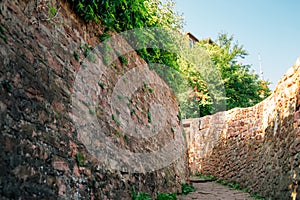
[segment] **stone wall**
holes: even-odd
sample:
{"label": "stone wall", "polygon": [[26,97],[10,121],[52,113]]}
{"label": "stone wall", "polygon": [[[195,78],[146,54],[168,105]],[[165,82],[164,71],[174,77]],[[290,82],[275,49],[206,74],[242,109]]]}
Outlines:
{"label": "stone wall", "polygon": [[192,173],[208,174],[227,181],[237,183],[253,192],[255,192],[264,197],[272,197],[272,199],[291,199],[291,195],[295,196],[298,192],[297,200],[300,198],[300,189],[298,186],[300,179],[300,57],[297,61],[281,79],[272,95],[262,102],[252,107],[246,108],[238,108],[208,116],[196,119],[189,119],[184,121],[184,126],[187,133],[189,157],[189,166]]}
{"label": "stone wall", "polygon": [[[130,121],[136,123],[138,127],[147,127],[152,128],[157,123],[154,119],[156,113],[149,117],[151,111],[151,102],[156,105],[160,105],[168,110],[165,125],[162,132],[146,140],[138,139],[132,135],[128,134],[122,125],[127,122],[119,114],[124,111],[118,107],[113,111],[112,103],[116,86],[121,80],[126,81],[126,73],[147,64],[134,51],[128,52],[120,59],[116,58],[110,66],[99,65],[101,56],[92,47],[101,42],[98,36],[102,34],[103,27],[95,24],[86,24],[77,18],[66,1],[54,0],[5,0],[0,2],[0,165],[0,199],[131,199],[132,187],[135,186],[136,191],[148,192],[154,197],[159,192],[175,192],[180,189],[180,183],[185,181],[188,175],[187,164],[187,154],[183,151],[171,162],[161,168],[150,171],[149,169],[129,170],[130,162],[126,163],[128,157],[115,158],[126,166],[122,170],[120,165],[109,162],[110,154],[105,155],[101,150],[109,143],[108,147],[114,147],[118,153],[131,152],[132,156],[135,152],[148,153],[163,146],[169,141],[165,138],[176,137],[175,133],[180,131],[180,123],[177,117],[178,109],[174,95],[167,87],[161,88],[160,80],[154,72],[147,71],[149,82],[138,88],[131,95],[130,100],[126,101],[131,112]],[[115,102],[126,99],[120,90]],[[121,47],[128,47],[125,41],[117,40],[116,43]],[[78,80],[85,83],[83,88],[74,86]],[[84,70],[91,74],[91,78],[84,77]],[[111,47],[111,55],[119,54]],[[84,94],[85,89],[90,93]],[[81,73],[82,77],[77,77]]]}

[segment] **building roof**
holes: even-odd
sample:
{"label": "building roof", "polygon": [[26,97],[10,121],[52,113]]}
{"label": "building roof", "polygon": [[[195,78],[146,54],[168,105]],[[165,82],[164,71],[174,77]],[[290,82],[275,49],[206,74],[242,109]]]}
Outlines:
{"label": "building roof", "polygon": [[198,38],[193,35],[192,33],[188,32],[185,34],[187,35],[193,40],[196,42],[199,42]]}
{"label": "building roof", "polygon": [[[190,39],[191,39],[195,42],[199,42],[200,41],[196,36],[195,37],[192,33],[188,32],[185,34],[188,35]],[[208,37],[204,39],[201,40],[203,40],[210,44],[215,44],[213,40],[209,37]]]}

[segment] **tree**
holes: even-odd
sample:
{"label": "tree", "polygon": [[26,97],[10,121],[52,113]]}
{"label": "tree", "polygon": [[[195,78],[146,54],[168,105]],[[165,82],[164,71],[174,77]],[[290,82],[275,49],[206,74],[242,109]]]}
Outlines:
{"label": "tree", "polygon": [[[203,40],[198,43],[202,48],[206,50],[215,66],[220,71],[225,89],[226,93],[226,103],[227,109],[231,109],[237,107],[247,107],[252,106],[260,102],[271,94],[269,87],[268,89],[269,82],[264,80],[260,80],[257,74],[250,70],[250,65],[245,65],[241,62],[248,54],[243,48],[243,46],[239,46],[238,43],[233,41],[233,36],[228,37],[228,34],[220,34],[218,38],[215,42],[210,42],[207,40]],[[198,101],[200,113],[201,117],[205,115],[210,114],[211,110],[211,105],[203,102],[203,99],[198,97]],[[191,112],[188,110],[182,112],[188,116],[186,117],[196,117],[188,113],[192,114],[194,109],[195,99],[190,103],[192,108]],[[206,96],[210,96],[209,91],[204,91],[206,94]],[[203,78],[198,77],[199,81]],[[197,97],[197,93],[193,96]],[[184,106],[187,108],[189,106]],[[183,103],[187,104],[186,102]]]}

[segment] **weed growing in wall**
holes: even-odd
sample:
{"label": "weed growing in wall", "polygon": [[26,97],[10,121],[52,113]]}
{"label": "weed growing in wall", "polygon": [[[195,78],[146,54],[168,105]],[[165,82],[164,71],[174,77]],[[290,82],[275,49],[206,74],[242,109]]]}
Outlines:
{"label": "weed growing in wall", "polygon": [[86,160],[85,156],[81,153],[77,153],[76,155],[76,159],[78,166],[84,166],[86,161]]}
{"label": "weed growing in wall", "polygon": [[49,8],[48,15],[49,19],[53,19],[56,15],[57,13],[57,9],[55,7],[51,6]]}
{"label": "weed growing in wall", "polygon": [[152,122],[151,112],[148,108],[147,115],[149,124],[150,123]]}
{"label": "weed growing in wall", "polygon": [[7,42],[7,37],[4,35],[5,29],[0,23],[0,38],[5,42]]}
{"label": "weed growing in wall", "polygon": [[74,51],[73,54],[74,57],[76,61],[79,61],[80,59],[80,57],[78,53]]}
{"label": "weed growing in wall", "polygon": [[121,125],[121,123],[119,119],[116,115],[113,114],[112,117],[113,121],[119,126]]}

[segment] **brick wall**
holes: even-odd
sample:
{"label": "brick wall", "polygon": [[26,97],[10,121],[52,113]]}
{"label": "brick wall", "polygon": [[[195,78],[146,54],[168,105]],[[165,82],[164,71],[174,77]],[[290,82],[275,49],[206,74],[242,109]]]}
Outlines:
{"label": "brick wall", "polygon": [[238,108],[208,116],[196,119],[189,119],[184,121],[184,126],[187,134],[189,157],[189,166],[192,173],[196,173],[209,174],[226,181],[238,183],[243,187],[249,188],[251,192],[255,192],[264,197],[271,197],[274,199],[290,199],[292,194],[300,196],[300,189],[297,185],[300,180],[300,89],[300,57],[295,64],[280,80],[273,94],[262,102],[252,107],[246,108]]}
{"label": "brick wall", "polygon": [[[147,88],[140,87],[132,95],[129,107],[132,111],[131,121],[145,127],[153,127],[155,114],[152,113],[152,122],[149,118],[150,103],[154,102],[168,109],[164,131],[146,141],[138,140],[123,129],[121,119],[117,120],[118,107],[113,118],[112,104],[113,92],[118,82],[129,71],[146,63],[133,51],[124,55],[123,64],[119,58],[109,66],[102,66],[96,64],[101,56],[92,51],[89,46],[95,47],[100,41],[98,36],[102,34],[104,27],[94,24],[86,24],[77,18],[66,1],[54,0],[5,0],[0,2],[0,161],[0,199],[131,199],[132,185],[139,191],[148,192],[154,197],[159,192],[175,192],[181,188],[180,183],[185,181],[188,175],[186,159],[187,155],[181,151],[180,158],[159,169],[135,172],[123,170],[119,170],[106,160],[109,154],[101,157],[97,154],[105,144],[100,142],[103,138],[120,152],[150,152],[167,143],[165,138],[169,138],[180,129],[180,123],[177,118],[178,107],[173,94],[168,88],[156,84],[160,80],[154,73],[150,76]],[[80,72],[88,70],[92,78],[83,77],[85,89],[91,92],[87,95],[75,91],[74,85]],[[118,47],[128,47],[125,41],[117,40]],[[58,12],[56,16],[51,15],[50,8],[55,8]],[[90,128],[88,132],[80,131],[81,125]],[[93,121],[89,118],[95,119],[99,129],[93,129]],[[75,105],[72,98],[76,93],[79,101]],[[117,160],[126,164],[127,156]],[[93,142],[93,148],[89,148],[86,142]],[[128,91],[123,88],[118,94],[124,94]],[[82,109],[83,113],[73,111],[77,109]],[[111,55],[119,53],[112,50]],[[96,102],[95,106],[89,100]],[[86,124],[82,123],[81,119],[85,120]],[[127,100],[124,96],[119,98]]]}

